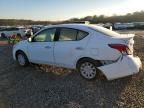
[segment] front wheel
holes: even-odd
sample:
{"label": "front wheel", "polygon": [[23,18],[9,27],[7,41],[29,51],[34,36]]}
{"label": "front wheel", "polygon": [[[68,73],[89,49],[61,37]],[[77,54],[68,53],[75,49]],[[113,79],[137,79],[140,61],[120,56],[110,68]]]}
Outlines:
{"label": "front wheel", "polygon": [[83,78],[88,79],[86,80],[91,80],[95,78],[98,73],[97,64],[94,60],[83,60],[78,63],[78,68],[77,66],[78,70]]}
{"label": "front wheel", "polygon": [[24,66],[23,67],[28,65],[29,63],[27,57],[23,52],[19,52],[17,55],[17,61],[20,66]]}

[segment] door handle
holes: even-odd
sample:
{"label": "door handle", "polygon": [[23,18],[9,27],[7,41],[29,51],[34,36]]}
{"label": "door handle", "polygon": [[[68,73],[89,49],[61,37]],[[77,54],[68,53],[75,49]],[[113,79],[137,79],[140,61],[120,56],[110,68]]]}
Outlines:
{"label": "door handle", "polygon": [[74,49],[79,50],[83,50],[85,48],[81,47],[77,47]]}
{"label": "door handle", "polygon": [[52,48],[49,46],[45,46],[46,49]]}

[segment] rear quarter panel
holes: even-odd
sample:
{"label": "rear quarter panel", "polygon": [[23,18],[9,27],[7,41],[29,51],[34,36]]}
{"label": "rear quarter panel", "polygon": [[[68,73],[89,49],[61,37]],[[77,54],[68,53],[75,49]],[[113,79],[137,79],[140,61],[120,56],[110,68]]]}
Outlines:
{"label": "rear quarter panel", "polygon": [[121,54],[119,51],[118,51],[109,47],[108,44],[115,43],[121,43],[121,41],[117,39],[114,39],[108,36],[106,36],[98,32],[93,32],[93,36],[92,34],[86,49],[88,51],[86,51],[90,57],[96,60],[115,60],[122,55]]}

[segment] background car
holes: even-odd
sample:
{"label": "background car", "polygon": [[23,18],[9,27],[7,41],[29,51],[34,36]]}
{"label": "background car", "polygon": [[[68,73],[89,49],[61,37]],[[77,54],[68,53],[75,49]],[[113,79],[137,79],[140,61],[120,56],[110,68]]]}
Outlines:
{"label": "background car", "polygon": [[24,28],[12,27],[8,27],[10,28],[5,28],[0,30],[0,33],[1,37],[6,38],[8,38],[12,36],[13,34],[18,35],[22,37],[25,36],[25,29]]}
{"label": "background car", "polygon": [[117,33],[102,27],[88,24],[63,24],[61,25],[56,25],[50,26],[42,30],[37,33],[31,38],[29,38],[29,40],[22,41],[16,44],[13,49],[13,56],[14,60],[18,60],[17,61],[20,66],[25,66],[29,64],[31,61],[31,63],[46,64],[58,66],[67,68],[76,69],[78,70],[83,77],[90,80],[95,78],[98,73],[101,72],[105,75],[108,80],[110,80],[138,73],[141,66],[141,62],[139,58],[133,56],[134,35],[132,34],[126,35],[121,35]]}

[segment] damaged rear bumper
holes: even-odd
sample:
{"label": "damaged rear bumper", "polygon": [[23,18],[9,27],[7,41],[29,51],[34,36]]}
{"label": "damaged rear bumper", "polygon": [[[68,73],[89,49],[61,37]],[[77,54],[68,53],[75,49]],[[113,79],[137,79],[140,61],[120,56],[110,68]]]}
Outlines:
{"label": "damaged rear bumper", "polygon": [[123,58],[118,60],[117,62],[111,64],[105,65],[98,67],[98,69],[102,71],[105,76],[106,76],[108,80],[111,80],[127,76],[135,74],[139,72],[139,70],[142,66],[142,65],[141,61],[139,57],[134,57],[133,55],[129,55],[127,56],[123,56]]}

